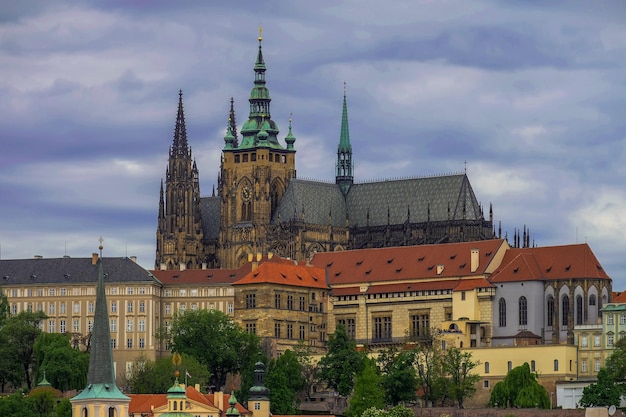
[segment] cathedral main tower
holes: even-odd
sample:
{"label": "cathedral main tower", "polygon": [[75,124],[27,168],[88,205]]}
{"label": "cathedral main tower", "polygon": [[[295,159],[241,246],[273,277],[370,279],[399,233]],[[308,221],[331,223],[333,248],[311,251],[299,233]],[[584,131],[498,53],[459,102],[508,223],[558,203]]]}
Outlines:
{"label": "cathedral main tower", "polygon": [[242,125],[240,142],[235,136],[233,114],[232,110],[224,143],[218,187],[221,218],[217,252],[221,267],[230,268],[236,267],[248,261],[248,255],[269,250],[266,237],[268,227],[291,179],[296,178],[294,138],[291,129],[291,119],[284,147],[278,141],[279,127],[271,118],[270,104],[271,100],[265,77],[266,67],[262,52],[262,36],[259,36],[258,52],[254,68],[254,84],[249,99],[250,108],[248,120]]}

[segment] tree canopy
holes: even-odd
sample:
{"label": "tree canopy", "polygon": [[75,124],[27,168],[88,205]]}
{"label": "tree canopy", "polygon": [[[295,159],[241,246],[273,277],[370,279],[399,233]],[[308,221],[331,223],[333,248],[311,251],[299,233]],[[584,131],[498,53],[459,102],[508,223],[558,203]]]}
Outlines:
{"label": "tree canopy", "polygon": [[445,351],[442,362],[443,368],[443,372],[446,376],[448,382],[447,386],[448,396],[456,400],[459,408],[464,408],[464,399],[476,393],[476,384],[480,378],[480,376],[471,372],[479,363],[473,360],[470,352],[463,352],[456,348],[450,348]]}
{"label": "tree canopy", "polygon": [[334,333],[330,335],[328,345],[327,353],[319,360],[319,376],[320,380],[326,383],[328,387],[337,391],[340,395],[347,396],[351,393],[353,388],[355,375],[359,373],[364,367],[365,354],[357,350],[355,342],[349,338],[343,325],[338,325]]}
{"label": "tree canopy", "polygon": [[491,406],[500,407],[539,408],[546,409],[550,407],[550,401],[549,396],[545,388],[538,383],[536,373],[531,372],[528,363],[524,363],[508,372],[504,380],[497,383],[492,391],[489,403]]}
{"label": "tree canopy", "polygon": [[415,401],[417,394],[417,388],[419,383],[417,373],[415,366],[417,353],[415,349],[408,349],[395,347],[391,347],[380,352],[377,360],[380,365],[382,373],[382,384],[384,388],[386,403],[394,405],[404,402]]}
{"label": "tree canopy", "polygon": [[165,393],[174,384],[174,379],[175,371],[179,370],[181,383],[187,375],[187,384],[192,385],[199,384],[201,388],[205,387],[209,380],[209,373],[206,367],[198,362],[196,359],[186,354],[182,354],[180,364],[175,366],[172,356],[159,359],[155,361],[150,360],[144,355],[137,357],[133,362],[131,369],[130,377],[125,381],[130,392],[134,394]]}
{"label": "tree canopy", "polygon": [[70,344],[70,335],[57,333],[41,333],[37,338],[34,344],[33,349],[37,362],[37,366],[36,381],[42,380],[44,372],[47,379],[55,388],[65,391],[72,389],[82,389],[86,385],[89,362],[89,353],[72,348]]}
{"label": "tree canopy", "polygon": [[192,356],[205,366],[210,373],[210,384],[219,389],[223,389],[228,373],[236,373],[246,366],[251,357],[256,357],[259,351],[259,341],[257,336],[246,332],[226,314],[217,310],[193,310],[177,315],[173,320],[171,333],[172,351]]}
{"label": "tree canopy", "polygon": [[[26,311],[17,314],[8,318],[0,330],[0,340],[5,342],[0,350],[1,354],[9,358],[21,367],[21,372],[17,375],[12,374],[15,369],[12,365],[9,372],[6,376],[7,380],[13,377],[17,378],[13,382],[18,383],[24,381],[30,390],[33,384],[32,377],[32,373],[35,362],[34,347],[35,340],[42,332],[39,325],[47,316],[42,312],[35,313]],[[1,380],[5,381],[4,376]]]}
{"label": "tree canopy", "polygon": [[605,365],[598,373],[597,382],[584,388],[582,398],[581,396],[580,405],[585,407],[594,406],[608,406],[612,405],[619,406],[621,396],[626,394],[626,386],[623,381],[626,381],[626,339],[621,338],[615,345],[615,349],[612,354],[608,357]]}
{"label": "tree canopy", "polygon": [[363,369],[356,377],[353,392],[348,403],[348,407],[345,411],[346,417],[360,417],[366,409],[373,407],[380,409],[386,405],[381,375],[376,363],[373,359],[365,359]]}
{"label": "tree canopy", "polygon": [[298,360],[297,354],[290,350],[286,350],[281,356],[276,359],[272,359],[269,364],[265,384],[270,390],[271,409],[272,413],[281,415],[296,414],[299,407],[298,394],[303,391],[306,385],[302,373],[302,366]]}

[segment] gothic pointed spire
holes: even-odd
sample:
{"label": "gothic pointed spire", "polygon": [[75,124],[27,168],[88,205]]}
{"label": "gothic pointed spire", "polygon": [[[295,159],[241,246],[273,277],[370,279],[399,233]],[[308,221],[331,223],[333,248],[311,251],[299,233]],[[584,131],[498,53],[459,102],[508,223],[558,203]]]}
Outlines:
{"label": "gothic pointed spire", "polygon": [[287,145],[287,149],[291,150],[294,149],[294,144],[296,140],[296,139],[292,132],[292,115],[291,113],[289,120],[289,128],[288,133],[285,139],[285,141]]}
{"label": "gothic pointed spire", "polygon": [[236,148],[239,146],[235,115],[234,106],[234,99],[235,98],[231,97],[230,104],[229,118],[229,122],[231,133],[234,139],[233,143],[233,147]]}
{"label": "gothic pointed spire", "polygon": [[90,350],[89,365],[87,377],[87,386],[80,394],[73,398],[71,402],[79,402],[92,399],[98,399],[99,401],[112,400],[130,402],[129,398],[122,394],[116,385],[110,336],[109,320],[105,289],[102,252],[103,248],[102,244],[103,240],[100,236],[99,254],[94,254],[93,261],[97,262],[98,274],[94,319],[90,343]]}
{"label": "gothic pointed spire", "polygon": [[339,146],[338,146],[336,168],[336,182],[340,187],[344,196],[347,194],[353,182],[353,173],[352,150],[349,134],[349,130],[346,93],[346,84],[344,81],[344,91],[343,100],[342,117]]}
{"label": "gothic pointed spire", "polygon": [[175,154],[183,155],[187,155],[189,153],[185,120],[184,114],[182,97],[183,95],[182,90],[179,90],[179,99],[177,116],[174,134],[173,144],[171,152]]}
{"label": "gothic pointed spire", "polygon": [[160,191],[159,206],[159,210],[158,219],[160,220],[165,218],[164,197],[164,188],[163,181],[161,178]]}

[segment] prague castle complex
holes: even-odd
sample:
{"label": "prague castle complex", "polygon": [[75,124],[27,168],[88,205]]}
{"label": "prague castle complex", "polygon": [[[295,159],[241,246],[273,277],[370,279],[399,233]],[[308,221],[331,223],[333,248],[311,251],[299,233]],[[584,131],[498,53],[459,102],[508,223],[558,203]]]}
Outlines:
{"label": "prague castle complex", "polygon": [[[613,300],[612,281],[587,244],[532,248],[525,228],[523,238],[516,233],[513,246],[494,229],[491,206],[486,219],[466,174],[361,183],[355,182],[345,89],[344,94],[334,183],[297,179],[296,140],[291,120],[283,138],[270,113],[270,96],[265,79],[266,69],[260,36],[248,118],[238,129],[232,99],[215,191],[208,198],[200,195],[199,168],[193,158],[186,131],[182,91],[179,96],[175,128],[165,178],[161,181],[154,271],[143,270],[132,258],[104,258],[96,252],[89,258],[0,260],[0,288],[8,298],[11,314],[39,310],[47,314],[43,331],[69,333],[74,347],[87,350],[96,323],[100,322],[99,348],[111,347],[114,374],[119,381],[132,370],[133,361],[140,356],[153,360],[170,354],[167,332],[178,314],[197,309],[220,309],[261,340],[264,352],[273,358],[303,342],[317,355],[324,355],[329,337],[340,324],[357,344],[374,350],[404,343],[419,343],[437,332],[441,349],[452,347],[469,350],[480,365],[475,371],[481,376],[476,401],[486,403],[491,388],[515,366],[528,362],[549,392],[576,399],[574,380],[593,380],[618,339],[626,336],[626,304]],[[77,409],[83,406],[79,396],[73,400]],[[559,391],[559,382],[571,384]]]}

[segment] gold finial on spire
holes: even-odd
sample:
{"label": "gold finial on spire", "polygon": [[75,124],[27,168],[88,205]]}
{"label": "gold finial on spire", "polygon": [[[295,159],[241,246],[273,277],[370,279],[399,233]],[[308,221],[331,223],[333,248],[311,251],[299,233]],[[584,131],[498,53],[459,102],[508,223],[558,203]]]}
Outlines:
{"label": "gold finial on spire", "polygon": [[262,26],[260,26],[259,29],[259,34],[258,41],[261,42],[262,40],[262,35],[263,29],[262,31]]}
{"label": "gold finial on spire", "polygon": [[101,258],[102,256],[103,244],[102,244],[104,240],[101,235],[98,240],[100,244],[99,246],[100,256]]}
{"label": "gold finial on spire", "polygon": [[293,114],[294,113],[290,112],[290,116],[289,120],[290,126],[291,126]]}

